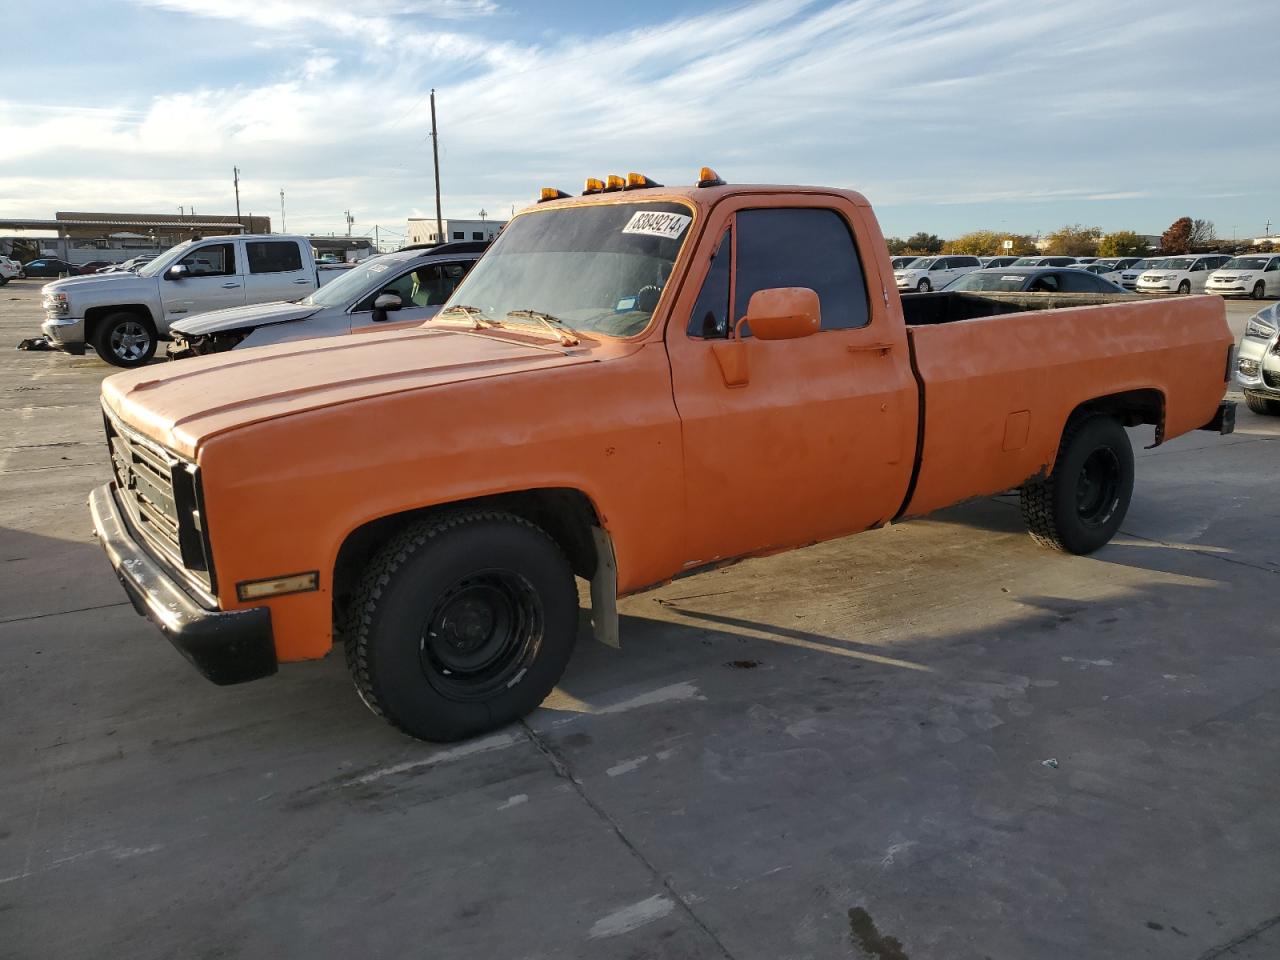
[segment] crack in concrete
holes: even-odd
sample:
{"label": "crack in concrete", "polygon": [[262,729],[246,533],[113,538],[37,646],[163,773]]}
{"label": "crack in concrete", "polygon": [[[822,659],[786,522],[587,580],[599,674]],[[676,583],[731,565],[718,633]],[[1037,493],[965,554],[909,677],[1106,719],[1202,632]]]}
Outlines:
{"label": "crack in concrete", "polygon": [[533,730],[524,719],[520,724],[529,740],[547,760],[557,776],[565,780],[599,819],[609,827],[617,838],[632,856],[672,898],[686,916],[719,950],[726,960],[736,960],[725,945],[693,909],[690,903],[675,888],[671,882],[643,852],[626,836],[618,822],[587,794],[582,784],[573,774],[566,760],[546,741]]}
{"label": "crack in concrete", "polygon": [[130,605],[128,600],[80,608],[10,618],[0,619],[0,625],[24,622],[52,617]]}
{"label": "crack in concrete", "polygon": [[1276,915],[1251,928],[1233,939],[1200,955],[1196,960],[1215,960],[1220,957],[1225,956],[1228,952],[1265,932],[1272,927],[1280,923],[1280,915]]}

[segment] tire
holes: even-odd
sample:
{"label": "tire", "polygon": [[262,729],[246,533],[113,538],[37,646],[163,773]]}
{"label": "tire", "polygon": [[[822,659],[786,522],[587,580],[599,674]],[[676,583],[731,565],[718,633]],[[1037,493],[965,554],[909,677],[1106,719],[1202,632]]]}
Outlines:
{"label": "tire", "polygon": [[1266,294],[1266,289],[1265,282],[1261,280],[1257,281],[1252,289],[1251,296],[1253,300],[1261,300],[1265,298]]}
{"label": "tire", "polygon": [[92,345],[100,358],[116,366],[124,368],[133,368],[144,365],[153,357],[157,346],[157,335],[150,319],[133,312],[122,311],[109,315],[98,322],[92,337]]}
{"label": "tire", "polygon": [[1178,285],[1177,292],[1180,294],[1189,294],[1191,290],[1191,284],[1189,280],[1184,280]]}
{"label": "tire", "polygon": [[1081,555],[1092,553],[1110,541],[1122,523],[1132,496],[1134,469],[1132,447],[1123,426],[1110,416],[1084,417],[1068,424],[1061,441],[1053,470],[1045,479],[1024,484],[1020,492],[1022,514],[1031,535],[1037,542],[1064,552]]}
{"label": "tire", "polygon": [[0,287],[4,286],[9,282],[9,278],[0,275]]}
{"label": "tire", "polygon": [[1253,393],[1245,392],[1244,396],[1248,407],[1253,412],[1261,415],[1280,416],[1280,401]]}
{"label": "tire", "polygon": [[918,293],[926,293],[931,292],[932,288],[931,283],[927,278],[919,281],[916,289]]}
{"label": "tire", "polygon": [[405,733],[424,740],[451,741],[479,734],[520,719],[539,705],[557,684],[573,651],[578,625],[577,589],[569,563],[557,544],[541,529],[514,515],[489,511],[448,513],[410,525],[386,544],[370,562],[356,590],[344,626],[346,659],[359,695],[374,712]]}

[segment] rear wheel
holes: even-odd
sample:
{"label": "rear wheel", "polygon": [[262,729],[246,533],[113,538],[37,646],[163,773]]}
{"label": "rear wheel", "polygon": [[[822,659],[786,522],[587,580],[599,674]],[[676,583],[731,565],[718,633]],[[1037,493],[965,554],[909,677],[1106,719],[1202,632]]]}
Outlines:
{"label": "rear wheel", "polygon": [[1179,294],[1189,294],[1191,290],[1191,285],[1189,280],[1183,280],[1178,286],[1177,290]]}
{"label": "rear wheel", "polygon": [[93,345],[100,358],[116,366],[130,368],[143,365],[154,355],[157,344],[156,333],[149,319],[132,312],[118,312],[104,318],[98,322],[93,334]]}
{"label": "rear wheel", "polygon": [[930,282],[927,278],[919,281],[917,288],[917,292],[922,293],[930,292],[932,288]]}
{"label": "rear wheel", "polygon": [[1266,294],[1265,281],[1259,280],[1254,286],[1252,290],[1252,299],[1259,300],[1264,299]]}
{"label": "rear wheel", "polygon": [[1134,465],[1132,449],[1127,433],[1119,422],[1109,417],[1096,416],[1078,420],[1068,426],[1061,441],[1054,468],[1046,479],[1025,484],[1021,489],[1021,509],[1031,536],[1039,543],[1072,554],[1088,554],[1100,548],[1112,539],[1122,523],[1132,496]]}
{"label": "rear wheel", "polygon": [[376,713],[410,735],[426,740],[452,741],[484,732],[522,718],[542,702],[561,677],[576,640],[578,612],[576,586],[566,557],[545,531],[511,514],[485,511],[447,514],[413,524],[387,544],[370,563],[354,597],[344,630],[347,661],[361,699]]}
{"label": "rear wheel", "polygon": [[1275,399],[1253,393],[1245,392],[1246,404],[1250,410],[1261,415],[1280,416],[1280,402]]}

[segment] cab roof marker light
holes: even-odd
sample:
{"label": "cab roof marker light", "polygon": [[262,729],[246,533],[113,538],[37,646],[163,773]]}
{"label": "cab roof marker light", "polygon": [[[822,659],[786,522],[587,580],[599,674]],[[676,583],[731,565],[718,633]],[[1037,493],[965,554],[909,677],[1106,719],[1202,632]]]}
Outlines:
{"label": "cab roof marker light", "polygon": [[584,188],[582,195],[589,195],[604,192],[605,188],[605,182],[598,178],[590,177],[586,179]]}
{"label": "cab roof marker light", "polygon": [[725,181],[716,173],[716,171],[708,166],[703,166],[700,170],[697,183],[697,186],[701,188],[711,187],[724,185]]}
{"label": "cab roof marker light", "polygon": [[606,179],[606,184],[603,192],[613,192],[625,189],[626,185],[626,180],[620,176],[610,174]]}
{"label": "cab roof marker light", "polygon": [[659,187],[664,186],[640,173],[632,172],[628,174],[626,184],[624,189],[628,190]]}
{"label": "cab roof marker light", "polygon": [[570,195],[554,187],[542,187],[538,203],[561,199],[568,198]]}

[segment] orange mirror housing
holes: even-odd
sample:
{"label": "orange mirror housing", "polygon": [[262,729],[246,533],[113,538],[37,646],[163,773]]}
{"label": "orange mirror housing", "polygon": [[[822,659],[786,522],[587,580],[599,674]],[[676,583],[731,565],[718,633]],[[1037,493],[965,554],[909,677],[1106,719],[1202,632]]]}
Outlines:
{"label": "orange mirror housing", "polygon": [[753,337],[762,340],[782,340],[806,337],[819,331],[821,323],[820,299],[814,289],[799,287],[781,287],[756,291],[749,300],[747,314],[743,319],[749,326]]}

